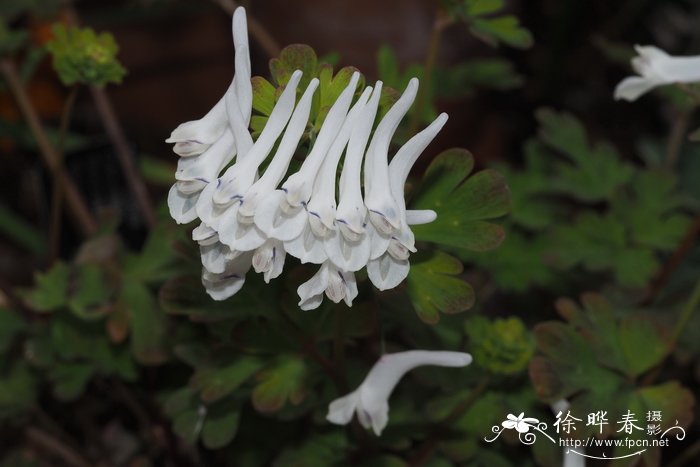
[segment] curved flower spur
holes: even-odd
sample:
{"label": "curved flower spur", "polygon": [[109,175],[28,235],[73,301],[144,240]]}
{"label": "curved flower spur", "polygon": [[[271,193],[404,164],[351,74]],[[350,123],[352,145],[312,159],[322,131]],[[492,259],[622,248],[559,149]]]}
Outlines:
{"label": "curved flower spur", "polygon": [[[203,118],[178,125],[166,142],[175,143],[173,151],[180,156],[174,184],[169,192],[168,203],[171,215],[178,223],[201,222],[192,232],[192,238],[199,243],[203,268],[202,282],[209,295],[216,300],[225,300],[240,290],[251,267],[263,274],[266,282],[281,274],[287,253],[305,263],[320,264],[318,272],[298,289],[301,309],[313,309],[320,305],[325,294],[335,303],[343,301],[350,307],[358,292],[354,274],[366,266],[371,282],[382,291],[396,286],[409,274],[409,254],[416,251],[410,225],[432,222],[437,217],[434,211],[406,211],[404,184],[413,164],[446,122],[447,116],[443,113],[429,126],[409,140],[390,161],[389,147],[395,131],[416,97],[419,81],[413,77],[400,97],[372,131],[378,112],[382,82],[359,90],[360,73],[355,72],[331,106],[307,155],[298,171],[284,178],[307,127],[319,80],[311,79],[306,89],[297,89],[303,74],[298,70],[291,74],[258,138],[254,140],[249,130],[253,98],[245,10],[238,7],[233,16],[233,39],[235,51],[235,75],[225,94]],[[259,170],[277,146],[264,171]]]}

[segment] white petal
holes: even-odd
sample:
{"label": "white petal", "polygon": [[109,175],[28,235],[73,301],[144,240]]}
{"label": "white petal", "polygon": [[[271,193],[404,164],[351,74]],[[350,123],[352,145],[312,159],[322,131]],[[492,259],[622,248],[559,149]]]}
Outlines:
{"label": "white petal", "polygon": [[391,192],[388,159],[388,151],[391,140],[397,127],[415,99],[418,87],[418,80],[413,78],[400,98],[385,115],[376,130],[368,150],[364,168],[365,184],[365,203],[370,214],[370,219],[379,231],[388,234],[400,228],[400,212]]}
{"label": "white petal", "polygon": [[377,82],[369,101],[362,111],[357,123],[352,129],[345,158],[340,180],[340,195],[336,215],[336,220],[341,231],[345,235],[351,240],[355,237],[363,234],[365,230],[364,226],[367,212],[363,201],[361,185],[361,168],[365,150],[376,114],[381,93],[382,83]]}
{"label": "white petal", "polygon": [[350,307],[358,292],[354,275],[352,272],[343,271],[332,265],[328,265],[328,284],[325,291],[329,299],[335,303],[338,303],[342,300]]}
{"label": "white petal", "polygon": [[167,202],[171,217],[179,224],[185,224],[194,221],[197,217],[196,206],[200,193],[199,191],[188,195],[182,193],[178,190],[177,185],[173,185],[169,190]]}
{"label": "white petal", "polygon": [[620,82],[616,87],[614,93],[614,98],[617,100],[623,99],[629,101],[634,101],[644,94],[648,92],[655,87],[656,87],[663,83],[646,78],[633,76],[634,77],[629,77]]}
{"label": "white petal", "polygon": [[295,207],[308,203],[312,194],[314,182],[325,156],[341,128],[349,109],[359,77],[359,73],[355,72],[351,78],[350,82],[332,106],[328,113],[310,153],[305,159],[300,170],[288,178],[283,185],[283,189],[287,194],[287,203]]}
{"label": "white petal", "polygon": [[255,252],[252,260],[253,266],[256,272],[264,274],[264,279],[266,283],[280,275],[283,269],[286,253],[281,242],[274,240],[268,240],[265,244],[258,248]]}
{"label": "white petal", "polygon": [[434,221],[437,217],[437,213],[432,210],[406,210],[406,223],[409,225],[420,225],[430,223]]}
{"label": "white petal", "polygon": [[356,272],[366,266],[370,258],[371,250],[371,243],[369,235],[362,235],[355,241],[350,241],[338,231],[332,231],[323,241],[324,247],[329,260],[338,268],[344,271]]}
{"label": "white petal", "polygon": [[307,223],[302,233],[292,240],[284,242],[285,250],[291,255],[297,258],[303,263],[323,264],[328,258],[324,245],[323,240],[316,237],[309,224]]}
{"label": "white petal", "polygon": [[407,276],[410,269],[410,264],[408,260],[400,260],[396,259],[391,255],[387,253],[376,259],[370,260],[367,265],[367,269],[368,277],[377,289],[382,291],[394,288],[400,284]]}
{"label": "white petal", "polygon": [[309,220],[316,235],[323,238],[328,235],[329,231],[335,229],[336,201],[335,193],[336,189],[335,185],[336,179],[337,167],[342,154],[348,143],[352,130],[366,105],[372,91],[372,87],[367,87],[355,104],[350,110],[335,140],[328,151],[314,184],[313,193],[307,207],[309,214]]}
{"label": "white petal", "polygon": [[337,399],[336,399],[329,404],[328,413],[326,418],[329,422],[340,425],[347,425],[351,420],[359,400],[358,394],[355,391],[345,396]]}
{"label": "white petal", "polygon": [[383,355],[372,368],[359,388],[361,400],[365,408],[373,406],[375,402],[387,401],[394,388],[401,378],[409,371],[419,366],[430,365],[448,367],[463,367],[469,365],[473,359],[470,354],[460,352],[413,350],[409,351]]}
{"label": "white petal", "polygon": [[317,308],[321,303],[323,299],[323,295],[328,285],[328,266],[325,262],[314,276],[306,282],[300,285],[297,290],[300,300],[299,305],[302,310],[309,310]]}
{"label": "white petal", "polygon": [[251,186],[244,196],[238,216],[253,217],[259,200],[277,187],[287,170],[290,162],[307,125],[313,98],[319,82],[315,77],[310,83],[293,112],[278,148],[273,158],[261,178]]}
{"label": "white petal", "polygon": [[245,275],[251,266],[252,254],[248,253],[237,256],[235,259],[228,262],[224,272],[220,274],[214,274],[204,270],[202,274],[202,282],[208,294],[215,300],[220,301],[231,297],[241,289],[245,281]]}
{"label": "white petal", "polygon": [[222,182],[213,198],[215,202],[225,202],[229,200],[242,199],[255,180],[259,166],[265,160],[290,118],[294,108],[296,89],[302,74],[298,69],[292,75],[274,108],[262,132],[248,153],[242,159],[239,152],[239,159],[235,165],[228,169],[222,178]]}
{"label": "white petal", "polygon": [[206,145],[213,144],[223,133],[227,125],[227,118],[224,98],[222,97],[208,113],[200,119],[183,123],[173,130],[169,138],[164,141],[167,143],[178,143],[191,142],[197,144]]}
{"label": "white petal", "polygon": [[202,245],[212,244],[218,242],[218,235],[216,231],[209,226],[204,223],[199,223],[201,224],[192,231],[192,239]]}
{"label": "white petal", "polygon": [[227,256],[230,252],[229,248],[219,242],[209,245],[200,246],[200,254],[203,267],[208,271],[212,273],[219,274],[224,273],[226,268]]}
{"label": "white petal", "polygon": [[203,153],[195,157],[181,158],[178,164],[175,176],[176,180],[186,181],[195,180],[200,180],[207,184],[217,178],[221,169],[231,161],[235,155],[235,145],[233,140],[233,136],[230,131],[225,131],[221,138],[212,145]]}
{"label": "white petal", "polygon": [[307,213],[303,207],[290,207],[286,205],[286,194],[281,190],[276,190],[270,194],[259,204],[254,217],[255,225],[270,238],[274,238],[283,241],[288,241],[292,240],[301,234],[306,226],[308,217]]}

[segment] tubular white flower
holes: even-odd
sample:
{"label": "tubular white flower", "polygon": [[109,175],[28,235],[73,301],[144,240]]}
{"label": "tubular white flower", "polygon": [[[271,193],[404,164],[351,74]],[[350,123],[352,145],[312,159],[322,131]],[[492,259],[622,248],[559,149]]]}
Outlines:
{"label": "tubular white flower", "polygon": [[[250,88],[250,60],[248,52],[247,22],[244,8],[240,7],[233,13],[232,26],[234,48],[236,52],[237,62],[248,66],[244,68],[236,67],[236,74],[240,79],[234,78],[225,94],[205,116],[198,120],[186,122],[178,126],[171,134],[165,143],[175,143],[174,152],[183,157],[187,157],[201,154],[212,144],[221,137],[228,125],[227,108],[227,102],[236,100],[236,92],[245,90],[246,84]],[[252,108],[252,90],[248,93],[238,94],[239,107],[242,115],[248,115],[246,123],[249,119]],[[239,54],[239,47],[244,47],[243,51]]]}
{"label": "tubular white flower", "polygon": [[[387,290],[395,287],[407,277],[410,269],[409,256],[411,252],[415,252],[415,238],[409,226],[409,218],[405,203],[404,186],[411,168],[425,148],[431,142],[447,121],[447,115],[443,113],[425,129],[413,137],[401,147],[389,165],[391,195],[396,202],[398,213],[399,227],[390,238],[385,251],[378,256],[371,258],[367,265],[368,276],[372,283],[380,290]],[[415,211],[410,220],[416,223],[423,223],[432,222],[436,217],[435,211]],[[386,238],[380,233],[375,233],[375,237]],[[380,244],[379,240],[375,240],[376,244]]]}
{"label": "tubular white flower", "polygon": [[623,99],[629,101],[633,101],[657,86],[675,83],[689,83],[700,82],[700,56],[675,57],[654,46],[637,46],[634,47],[639,55],[632,59],[632,67],[640,76],[632,76],[625,79],[617,85],[614,93],[615,99]]}
{"label": "tubular white flower", "polygon": [[332,302],[338,303],[342,300],[350,307],[358,292],[355,278],[352,272],[341,271],[329,262],[325,262],[311,279],[298,287],[297,292],[301,299],[299,305],[302,310],[309,310],[317,308],[323,300],[324,292]]}
{"label": "tubular white flower", "polygon": [[283,185],[281,190],[277,190],[261,204],[254,217],[254,222],[268,237],[287,242],[291,241],[302,235],[308,222],[306,207],[313,190],[315,180],[330,146],[335,140],[348,112],[360,73],[354,73],[349,83],[329,111],[319,133],[317,140],[298,172],[290,176]]}
{"label": "tubular white flower", "polygon": [[223,273],[213,273],[204,269],[202,273],[202,283],[206,290],[207,294],[215,300],[220,301],[229,298],[235,294],[241,289],[245,282],[245,277],[252,264],[252,252],[248,252],[240,255],[227,262]]}
{"label": "tubular white flower", "polygon": [[393,197],[388,182],[389,178],[388,151],[391,140],[397,127],[416,97],[418,86],[417,78],[412,78],[401,97],[386,114],[379,124],[376,130],[369,148],[364,167],[365,187],[365,204],[369,212],[369,218],[379,233],[390,235],[400,228],[399,210]]}
{"label": "tubular white flower", "polygon": [[328,150],[339,132],[349,110],[359,78],[359,73],[355,72],[352,76],[350,82],[329,110],[318,136],[310,152],[304,161],[299,171],[288,178],[281,188],[286,194],[287,204],[292,207],[298,207],[307,204],[312,194],[315,179]]}
{"label": "tubular white flower", "polygon": [[335,187],[337,168],[341,156],[347,145],[352,130],[369,98],[372,91],[372,87],[367,87],[347,115],[337,136],[324,159],[319,173],[314,184],[314,190],[306,209],[308,221],[302,233],[294,239],[285,242],[285,247],[289,253],[300,259],[304,263],[308,262],[320,264],[328,259],[323,241],[336,230],[335,221],[336,208]]}
{"label": "tubular white flower", "polygon": [[[218,300],[231,296],[242,287],[246,271],[252,266],[268,281],[281,274],[287,252],[305,262],[321,265],[315,276],[298,289],[303,309],[317,308],[325,295],[338,304],[343,299],[349,307],[357,294],[354,272],[366,267],[371,281],[382,290],[397,286],[409,274],[409,254],[415,251],[415,240],[409,225],[432,222],[437,216],[434,211],[407,211],[403,191],[406,178],[414,162],[448,119],[444,114],[400,149],[390,164],[387,153],[393,134],[417,95],[418,79],[412,79],[400,98],[380,121],[370,141],[382,90],[382,82],[364,89],[356,103],[352,105],[360,75],[356,71],[330,108],[317,137],[300,169],[282,182],[307,126],[319,80],[314,78],[296,104],[296,93],[302,72],[294,72],[276,103],[259,137],[254,142],[249,129],[253,101],[245,9],[238,8],[234,14],[235,75],[224,96],[203,118],[179,126],[168,140],[181,157],[168,198],[171,215],[180,224],[199,218],[202,224],[192,232],[193,239],[199,243],[203,270],[202,280],[209,294]],[[276,144],[278,148],[263,173],[258,171]],[[345,157],[337,188],[336,176],[343,152]]]}
{"label": "tubular white flower", "polygon": [[256,249],[252,259],[253,267],[257,273],[263,273],[265,282],[269,283],[270,280],[279,276],[283,270],[286,254],[283,244],[279,240],[269,239],[263,245]]}
{"label": "tubular white flower", "polygon": [[419,366],[430,365],[449,367],[463,367],[469,365],[473,359],[470,354],[458,352],[415,350],[383,355],[372,368],[364,380],[355,391],[330,403],[327,417],[328,421],[335,424],[344,425],[350,422],[355,412],[362,426],[373,430],[378,437],[387,424],[389,409],[388,399],[401,378],[409,371]]}
{"label": "tubular white flower", "polygon": [[[202,221],[219,231],[222,242],[232,245],[235,240],[236,232],[231,224],[236,221],[238,206],[245,193],[253,184],[258,173],[258,168],[269,154],[276,141],[284,129],[293,111],[297,86],[301,77],[301,72],[297,70],[293,74],[275,106],[263,131],[247,153],[240,154],[235,164],[228,168],[215,184],[210,184],[201,196],[196,208],[198,214]],[[224,229],[223,224],[228,224],[231,228]]]}

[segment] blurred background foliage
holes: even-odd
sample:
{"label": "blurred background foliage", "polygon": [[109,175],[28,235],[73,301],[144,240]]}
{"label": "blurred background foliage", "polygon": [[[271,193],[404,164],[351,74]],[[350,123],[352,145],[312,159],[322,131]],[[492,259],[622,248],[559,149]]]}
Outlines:
{"label": "blurred background foliage", "polygon": [[[554,421],[549,404],[566,397],[577,415],[607,409],[611,420],[628,411],[662,410],[665,427],[677,422],[689,432],[680,449],[654,449],[614,465],[696,465],[700,448],[696,399],[700,377],[700,285],[700,216],[700,146],[687,138],[698,126],[696,89],[663,88],[633,104],[612,101],[612,88],[628,71],[633,44],[655,44],[674,54],[700,54],[700,6],[692,0],[541,0],[254,1],[244,2],[249,14],[255,94],[251,131],[258,134],[292,69],[303,68],[305,81],[318,75],[321,85],[299,158],[320,127],[329,105],[357,67],[367,83],[384,80],[383,109],[387,109],[412,76],[421,78],[419,97],[396,135],[398,145],[444,110],[450,114],[449,124],[420,161],[407,188],[410,207],[436,209],[438,221],[413,228],[420,246],[407,281],[397,289],[380,294],[360,275],[360,294],[352,309],[326,301],[316,312],[301,312],[296,305],[296,287],[314,271],[297,263],[269,286],[252,274],[241,292],[225,302],[212,302],[201,287],[199,254],[187,228],[168,218],[164,194],[173,182],[175,159],[162,141],[178,123],[201,116],[224,92],[233,69],[229,17],[235,2],[225,0],[112,0],[108,1],[20,0],[0,3],[0,147],[5,168],[0,175],[0,466],[328,466],[557,466],[563,452],[543,442],[528,448],[506,434],[493,445],[482,440],[509,412]],[[415,348],[461,350],[474,354],[474,364],[463,371],[424,367],[409,374],[392,395],[389,425],[380,439],[354,424],[340,428],[324,421],[328,402],[357,386],[379,354]],[[582,426],[573,436],[585,438],[592,433]]]}

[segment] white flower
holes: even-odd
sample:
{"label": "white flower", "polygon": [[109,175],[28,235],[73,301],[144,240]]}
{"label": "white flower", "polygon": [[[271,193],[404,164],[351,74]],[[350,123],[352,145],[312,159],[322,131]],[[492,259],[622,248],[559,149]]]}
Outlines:
{"label": "white flower", "polygon": [[239,255],[232,259],[226,261],[225,267],[223,273],[214,273],[204,269],[202,273],[202,282],[208,294],[215,300],[220,301],[231,297],[241,289],[245,282],[245,277],[252,264],[252,252],[248,252]]}
{"label": "white flower", "polygon": [[[248,48],[247,27],[244,9],[238,8],[233,17],[233,35],[236,52],[235,63],[235,76],[223,98],[201,119],[184,123],[176,128],[166,142],[175,144],[174,151],[183,158],[179,159],[176,175],[177,181],[170,190],[168,196],[168,204],[171,216],[179,223],[188,223],[196,219],[198,215],[197,208],[202,192],[217,177],[219,173],[235,156],[237,149],[239,156],[245,153],[241,150],[245,138],[252,140],[247,130],[248,123],[252,109],[252,89],[250,83],[250,62]],[[233,106],[239,118],[238,125],[233,125],[228,117]]]}
{"label": "white flower", "polygon": [[[571,452],[566,447],[563,451],[562,467],[585,467],[585,458],[581,455],[585,453],[585,449],[581,448],[581,454],[576,454]],[[570,406],[569,401],[562,399],[551,404],[551,410],[557,415],[569,410]]]}
{"label": "white flower", "polygon": [[470,354],[458,352],[413,350],[409,351],[383,355],[372,368],[360,386],[353,392],[330,403],[327,418],[331,423],[343,425],[348,424],[356,411],[360,424],[366,428],[372,428],[375,434],[379,436],[387,424],[389,408],[388,400],[393,390],[405,373],[419,366],[430,365],[449,367],[463,367],[469,365],[473,359]]}
{"label": "white flower", "polygon": [[634,46],[639,56],[632,59],[632,67],[640,76],[628,77],[618,84],[614,93],[615,99],[624,99],[628,101],[633,101],[657,86],[675,83],[691,83],[700,81],[700,56],[680,57],[671,56],[659,48],[652,46]]}
{"label": "white flower", "polygon": [[[174,151],[181,156],[168,198],[171,216],[179,223],[187,223],[199,218],[201,225],[192,231],[193,240],[199,243],[203,271],[202,281],[210,295],[218,300],[228,298],[240,289],[251,266],[268,282],[281,274],[287,253],[307,263],[321,265],[315,276],[298,288],[302,310],[319,307],[324,294],[337,303],[343,300],[349,307],[358,293],[354,273],[366,267],[371,281],[381,290],[397,286],[409,274],[409,254],[415,251],[415,240],[409,225],[432,222],[437,215],[432,211],[407,211],[403,191],[407,176],[414,162],[448,119],[444,114],[405,144],[389,164],[388,150],[394,133],[416,97],[418,80],[412,78],[402,95],[372,131],[378,112],[382,83],[364,89],[353,105],[360,73],[353,73],[347,85],[330,107],[321,128],[299,170],[284,179],[301,140],[307,130],[319,79],[313,78],[297,103],[297,87],[303,74],[298,70],[293,73],[272,110],[258,138],[254,141],[249,129],[253,98],[245,10],[238,7],[233,16],[233,36],[235,51],[235,73],[227,92],[203,118],[177,126],[167,141],[175,144]],[[263,173],[259,170],[276,145],[276,150]],[[342,169],[337,183],[338,167],[343,156]]]}
{"label": "white flower", "polygon": [[406,142],[399,150],[389,165],[390,182],[389,189],[397,211],[398,227],[384,244],[381,239],[387,237],[381,232],[376,232],[377,245],[381,244],[384,249],[376,252],[380,255],[373,254],[367,265],[368,276],[374,285],[380,290],[387,290],[395,287],[407,277],[410,267],[408,259],[411,252],[415,252],[415,238],[408,225],[431,222],[435,219],[436,215],[432,210],[428,216],[421,219],[408,219],[404,194],[404,185],[411,168],[425,148],[431,142],[447,121],[447,115],[443,113],[436,118],[429,126]]}
{"label": "white flower", "polygon": [[264,274],[264,279],[266,283],[280,275],[283,269],[285,260],[286,253],[283,244],[278,240],[272,239],[268,239],[263,245],[256,249],[252,259],[252,264],[256,272]]}
{"label": "white flower", "polygon": [[298,287],[297,292],[301,299],[299,305],[302,310],[309,310],[317,308],[323,300],[324,292],[332,302],[339,303],[342,299],[348,306],[352,306],[352,302],[357,295],[358,291],[355,278],[353,273],[340,270],[331,263],[326,261],[312,278]]}

